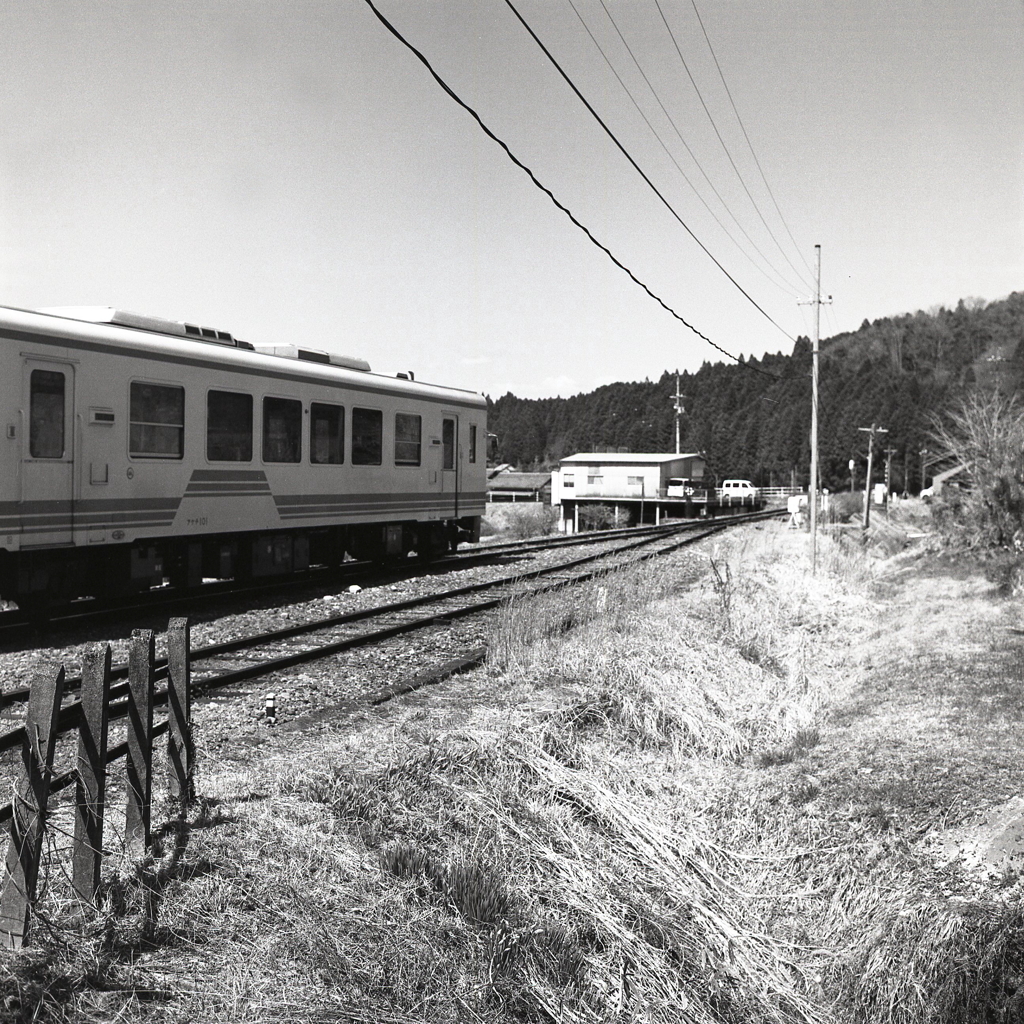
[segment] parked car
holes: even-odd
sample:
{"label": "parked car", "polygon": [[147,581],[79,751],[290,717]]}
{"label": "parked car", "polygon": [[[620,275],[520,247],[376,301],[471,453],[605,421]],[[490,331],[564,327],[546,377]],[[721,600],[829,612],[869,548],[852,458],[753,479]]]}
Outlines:
{"label": "parked car", "polygon": [[732,499],[753,499],[757,497],[758,493],[757,489],[749,480],[737,479],[728,479],[723,482],[721,489],[721,497]]}
{"label": "parked car", "polygon": [[694,481],[686,478],[668,478],[666,493],[667,497],[688,497],[693,495],[696,489]]}

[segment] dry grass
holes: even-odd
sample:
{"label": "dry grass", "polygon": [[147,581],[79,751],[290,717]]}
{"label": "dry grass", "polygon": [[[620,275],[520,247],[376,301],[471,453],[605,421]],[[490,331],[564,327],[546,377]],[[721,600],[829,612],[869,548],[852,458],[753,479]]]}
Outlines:
{"label": "dry grass", "polygon": [[[969,740],[928,701],[966,700],[969,682],[952,663],[922,684],[907,665],[929,654],[951,622],[904,598],[878,596],[889,566],[825,537],[817,576],[810,576],[801,537],[751,529],[742,541],[719,545],[697,574],[693,556],[608,577],[556,596],[512,601],[503,614],[494,659],[486,669],[321,737],[285,740],[263,759],[219,763],[204,749],[199,787],[208,800],[191,822],[187,846],[172,844],[161,863],[123,864],[103,913],[83,929],[50,887],[38,949],[7,960],[1,989],[10,1019],[54,1021],[347,1021],[772,1022],[995,1022],[1021,1019],[1023,921],[1016,887],[988,890],[934,865],[918,843],[936,815],[951,815],[954,796],[913,765],[936,735],[957,752],[979,742],[979,729],[1007,738],[1005,715],[995,703],[976,713]],[[950,583],[942,597],[957,609],[955,647],[969,663],[1004,606],[965,601]],[[882,601],[891,627],[917,631],[921,647],[879,630]],[[147,879],[159,878],[159,916],[147,923]]]}

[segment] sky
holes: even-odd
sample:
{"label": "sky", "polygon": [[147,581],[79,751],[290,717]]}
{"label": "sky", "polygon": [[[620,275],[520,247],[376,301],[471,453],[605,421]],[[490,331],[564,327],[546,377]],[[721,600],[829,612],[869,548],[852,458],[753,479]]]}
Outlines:
{"label": "sky", "polygon": [[[374,369],[500,396],[567,396],[619,380],[640,380],[726,358],[651,297],[569,220],[359,0],[0,0],[0,306],[105,305],[219,328],[256,344],[298,344],[366,358]],[[792,351],[794,337],[812,333],[815,245],[821,245],[821,337],[856,329],[862,321],[979,298],[992,301],[1024,286],[1024,2],[1009,0],[513,0],[516,9],[661,195],[631,165],[503,0],[375,0],[381,12],[590,233],[681,318],[735,357]]]}

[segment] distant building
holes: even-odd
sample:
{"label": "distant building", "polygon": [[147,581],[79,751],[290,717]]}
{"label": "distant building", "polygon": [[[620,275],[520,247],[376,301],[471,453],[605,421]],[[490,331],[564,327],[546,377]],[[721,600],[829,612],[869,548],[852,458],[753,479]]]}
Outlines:
{"label": "distant building", "polygon": [[489,476],[487,484],[488,490],[487,501],[498,502],[547,502],[551,501],[552,473],[534,473],[516,472],[506,468],[501,468]]}
{"label": "distant building", "polygon": [[561,506],[561,529],[567,533],[580,529],[580,513],[589,505],[608,505],[613,508],[616,522],[622,517],[631,522],[659,522],[663,515],[698,515],[697,502],[708,502],[705,478],[706,460],[700,453],[665,454],[661,453],[610,453],[593,452],[576,454],[561,460],[558,470],[552,476],[551,504]]}
{"label": "distant building", "polygon": [[594,453],[576,454],[561,460],[558,471],[553,476],[552,503],[557,504],[577,498],[655,498],[666,497],[670,480],[685,480],[703,483],[706,461],[700,453],[667,454],[659,453]]}

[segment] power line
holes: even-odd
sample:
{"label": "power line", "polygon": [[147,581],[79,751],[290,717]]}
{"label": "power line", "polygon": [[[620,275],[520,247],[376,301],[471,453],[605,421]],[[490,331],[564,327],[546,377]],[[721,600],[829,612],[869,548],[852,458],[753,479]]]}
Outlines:
{"label": "power line", "polygon": [[603,0],[602,5],[609,20],[633,62],[680,141],[694,162],[709,187],[737,227],[764,262],[779,278],[783,284],[770,278],[765,270],[753,260],[728,230],[684,172],[654,126],[643,111],[630,89],[623,80],[572,0],[568,0],[581,24],[627,95],[676,168],[726,235],[755,268],[774,285],[791,294],[795,294],[792,286],[771,262],[743,226],[714,184],[663,102]]}
{"label": "power line", "polygon": [[826,319],[829,321],[831,333],[833,337],[840,333],[837,322],[830,307],[826,307]]}
{"label": "power line", "polygon": [[696,92],[701,104],[730,163],[747,196],[750,200],[758,216],[785,260],[801,280],[807,283],[800,272],[789,258],[767,222],[736,164],[728,147],[690,71],[673,32],[664,14],[659,0],[655,0],[655,4],[660,14],[682,64]]}
{"label": "power line", "polygon": [[795,250],[799,255],[809,273],[813,272],[804,255],[802,250],[796,241],[782,212],[766,177],[735,103],[695,1],[691,0],[692,5],[725,90],[727,96],[752,156],[774,206]]}
{"label": "power line", "polygon": [[[744,257],[777,288],[781,286],[773,280],[766,273],[741,246],[722,222],[681,167],[670,150],[645,114],[630,90],[617,71],[572,0],[567,0],[588,35],[636,109],[683,178],[708,212]],[[719,200],[756,250],[757,246],[745,231],[713,184],[690,147],[673,123],[677,135],[698,168]],[[649,81],[648,85],[671,123],[671,117],[665,109]],[[642,76],[647,80],[635,57],[632,57]],[[765,256],[761,253],[767,264],[772,266]],[[629,49],[623,38],[624,45]]]}
{"label": "power line", "polygon": [[643,170],[621,142],[604,121],[526,21],[510,0],[505,0],[506,4],[537,44],[548,59],[609,137],[676,220],[737,289],[764,317],[792,341],[796,340],[770,316],[735,279],[700,240]]}
{"label": "power line", "polygon": [[399,30],[377,9],[372,0],[364,1],[387,30],[421,62],[445,93],[474,119],[485,134],[501,147],[514,164],[526,173],[534,185],[548,196],[552,203],[568,217],[587,237],[591,242],[605,253],[613,263],[623,271],[654,300],[695,334],[722,354],[748,369],[775,380],[782,379],[777,375],[748,364],[712,340],[691,324],[656,294],[591,233],[589,229],[537,178],[533,171],[516,156],[505,142],[490,129],[475,110],[457,95],[433,67],[426,56],[401,34]]}

